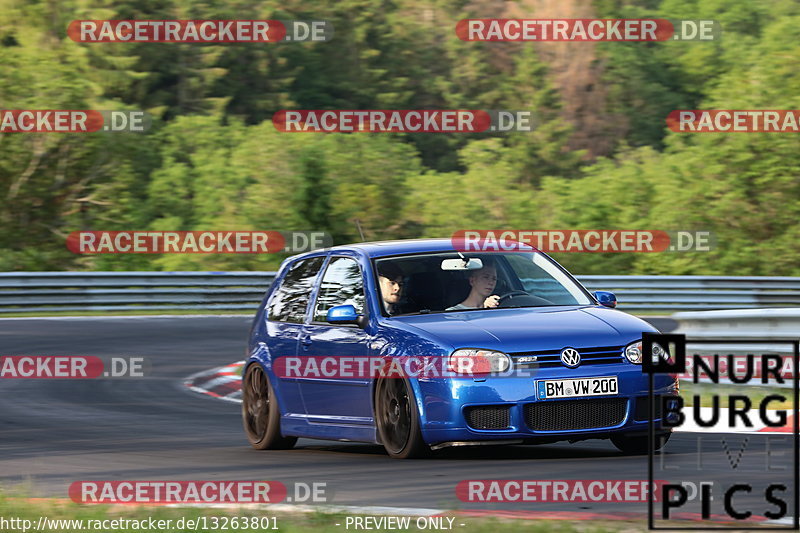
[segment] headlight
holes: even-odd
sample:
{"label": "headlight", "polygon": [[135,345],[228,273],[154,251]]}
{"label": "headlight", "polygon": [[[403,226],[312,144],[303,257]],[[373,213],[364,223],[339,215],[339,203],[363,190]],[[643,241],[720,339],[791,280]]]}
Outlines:
{"label": "headlight", "polygon": [[448,370],[456,373],[465,374],[485,374],[495,372],[503,372],[507,370],[511,367],[511,358],[505,353],[491,350],[469,349],[460,349],[453,352],[450,356],[448,362]]}
{"label": "headlight", "polygon": [[[642,341],[638,341],[627,345],[624,351],[629,361],[635,364],[641,364],[642,360],[643,350]],[[670,357],[667,351],[657,343],[653,343],[652,349],[654,360],[657,356],[665,361],[668,361]]]}

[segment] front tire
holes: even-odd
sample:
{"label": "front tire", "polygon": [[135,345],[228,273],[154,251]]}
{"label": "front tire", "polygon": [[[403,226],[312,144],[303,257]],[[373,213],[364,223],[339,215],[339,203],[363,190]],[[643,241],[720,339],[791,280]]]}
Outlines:
{"label": "front tire", "polygon": [[375,389],[375,417],[378,431],[382,444],[390,457],[400,459],[420,458],[430,455],[431,451],[428,445],[423,440],[420,428],[418,411],[414,394],[407,380],[399,378],[378,380]]}
{"label": "front tire", "polygon": [[291,449],[297,441],[297,437],[282,437],[280,426],[280,411],[277,398],[266,374],[260,364],[254,363],[249,366],[243,379],[242,388],[242,416],[245,433],[252,447],[259,450],[272,449]]}
{"label": "front tire", "polygon": [[[647,453],[649,444],[648,436],[629,436],[625,434],[611,436],[611,441],[619,450],[628,455],[642,455]],[[655,434],[655,442],[654,451],[660,450],[664,447],[671,436],[671,433]]]}

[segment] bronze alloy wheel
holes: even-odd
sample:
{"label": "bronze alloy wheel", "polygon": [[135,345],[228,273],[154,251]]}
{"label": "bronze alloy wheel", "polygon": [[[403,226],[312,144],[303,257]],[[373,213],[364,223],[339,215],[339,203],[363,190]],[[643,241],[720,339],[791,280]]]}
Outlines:
{"label": "bronze alloy wheel", "polygon": [[248,367],[243,380],[242,414],[244,430],[251,445],[257,449],[285,449],[290,448],[296,443],[297,437],[282,437],[280,427],[280,412],[274,392],[268,378],[260,364],[254,363]]}
{"label": "bronze alloy wheel", "polygon": [[380,438],[388,454],[392,457],[401,459],[423,457],[429,453],[430,449],[424,441],[420,431],[418,414],[413,392],[405,379],[395,378],[380,379],[376,385],[375,408],[375,416]]}

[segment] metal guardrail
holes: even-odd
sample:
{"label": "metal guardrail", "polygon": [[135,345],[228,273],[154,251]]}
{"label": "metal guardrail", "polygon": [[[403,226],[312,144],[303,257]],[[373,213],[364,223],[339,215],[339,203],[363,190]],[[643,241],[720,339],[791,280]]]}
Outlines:
{"label": "metal guardrail", "polygon": [[[800,308],[792,309],[758,309],[678,312],[671,316],[678,324],[676,331],[670,333],[686,334],[687,342],[686,353],[688,357],[694,354],[723,357],[733,356],[743,363],[748,353],[760,358],[760,354],[778,354],[784,358],[782,368],[783,383],[771,381],[769,385],[786,388],[793,388],[793,377],[797,371],[793,362],[794,348],[793,342],[800,340]],[[748,386],[761,386],[760,380],[753,380]],[[701,378],[700,381],[709,382],[708,378]],[[744,376],[744,370],[736,374]],[[692,341],[707,341],[700,344]]]}
{"label": "metal guardrail", "polygon": [[208,310],[254,310],[274,278],[275,272],[54,272],[0,273],[0,313],[72,311]]}
{"label": "metal guardrail", "polygon": [[771,339],[788,339],[795,340],[800,339],[800,308],[793,309],[766,309],[726,310],[699,312],[682,312],[674,313],[672,317],[678,324],[675,332],[685,334],[687,338],[718,341],[722,342],[726,340]]}
{"label": "metal guardrail", "polygon": [[[252,272],[36,272],[0,273],[0,313],[73,311],[210,310],[253,310],[274,278],[275,272],[256,271]],[[589,290],[610,290],[617,294],[620,309],[627,311],[655,311],[733,309],[800,306],[800,277],[608,276],[588,275],[577,277]]]}
{"label": "metal guardrail", "polygon": [[608,290],[616,293],[620,308],[627,310],[707,310],[779,307],[791,307],[800,306],[800,277],[711,276],[601,276],[590,275],[577,277],[589,290]]}

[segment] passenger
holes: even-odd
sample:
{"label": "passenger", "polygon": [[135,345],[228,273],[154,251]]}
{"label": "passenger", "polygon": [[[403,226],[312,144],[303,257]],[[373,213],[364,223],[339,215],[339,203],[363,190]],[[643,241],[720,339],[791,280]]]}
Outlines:
{"label": "passenger", "polygon": [[482,269],[471,271],[469,277],[469,283],[471,287],[471,291],[465,300],[460,303],[446,309],[447,311],[471,309],[484,308],[494,308],[498,306],[500,297],[492,294],[497,284],[497,277],[496,268],[494,264],[484,259]]}
{"label": "passenger", "polygon": [[398,313],[398,303],[402,295],[403,283],[403,273],[396,264],[384,261],[378,266],[379,282],[383,303],[386,310],[389,315],[393,315]]}

